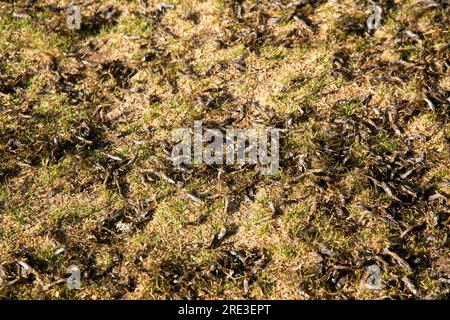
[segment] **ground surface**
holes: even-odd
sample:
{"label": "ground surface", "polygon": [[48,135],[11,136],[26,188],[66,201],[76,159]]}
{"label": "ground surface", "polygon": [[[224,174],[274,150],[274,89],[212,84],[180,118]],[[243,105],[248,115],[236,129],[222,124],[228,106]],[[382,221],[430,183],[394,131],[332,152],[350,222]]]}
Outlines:
{"label": "ground surface", "polygon": [[[449,163],[450,32],[450,6],[448,1],[376,1],[383,9],[381,26],[375,33],[367,33],[367,1],[338,1],[178,0],[161,7],[158,1],[76,1],[83,17],[80,31],[66,28],[66,1],[0,1],[0,267],[0,297],[10,299],[40,298],[99,299],[227,298],[280,299],[447,298],[450,286],[449,215],[450,176]],[[262,125],[288,129],[281,138],[279,175],[261,176],[255,166],[173,166],[170,158],[172,129],[192,126],[194,120],[201,120],[209,128],[251,128]],[[64,280],[68,266],[75,264],[82,270],[82,289],[69,291]],[[376,264],[381,270],[382,290],[366,289],[367,267]]]}

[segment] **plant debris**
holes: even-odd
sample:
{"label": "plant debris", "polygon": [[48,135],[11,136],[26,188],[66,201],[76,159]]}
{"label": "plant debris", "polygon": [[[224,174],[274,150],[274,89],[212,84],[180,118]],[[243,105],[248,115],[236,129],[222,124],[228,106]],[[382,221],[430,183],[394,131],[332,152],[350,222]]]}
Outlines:
{"label": "plant debris", "polygon": [[[450,4],[446,1],[377,1],[371,10],[365,1],[186,0],[182,1],[75,1],[81,13],[80,29],[67,28],[68,1],[18,1],[0,1],[0,264],[0,299],[446,299],[450,291],[449,229],[450,225],[450,134],[449,123],[450,89]],[[203,127],[215,130],[276,128],[279,133],[279,172],[269,175],[261,174],[261,163],[206,164],[187,161],[176,166],[171,157],[174,129],[186,128],[191,132],[195,121],[202,121]],[[80,270],[80,290],[71,290],[67,284],[73,270]],[[245,144],[247,153],[255,149]]]}

